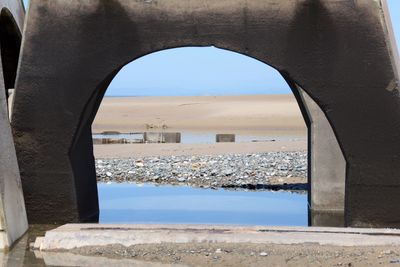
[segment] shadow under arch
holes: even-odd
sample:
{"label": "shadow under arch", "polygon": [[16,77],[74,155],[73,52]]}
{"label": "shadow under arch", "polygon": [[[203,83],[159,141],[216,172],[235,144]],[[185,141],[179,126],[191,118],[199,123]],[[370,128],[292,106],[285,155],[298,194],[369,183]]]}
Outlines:
{"label": "shadow under arch", "polygon": [[[75,181],[77,188],[78,201],[80,200],[82,204],[79,204],[81,217],[96,221],[98,218],[95,214],[91,214],[89,211],[94,204],[98,208],[98,204],[92,201],[98,198],[96,183],[96,173],[93,152],[92,134],[91,127],[106,91],[112,81],[123,67],[134,61],[149,55],[162,51],[167,51],[172,49],[189,48],[214,47],[218,49],[248,57],[264,64],[272,68],[281,75],[288,85],[295,97],[308,130],[308,164],[309,168],[308,173],[308,177],[309,185],[316,185],[312,183],[312,176],[316,175],[312,168],[322,163],[312,159],[312,154],[318,151],[311,145],[315,137],[334,140],[336,158],[340,158],[342,164],[340,167],[341,172],[334,177],[334,182],[339,183],[340,190],[334,190],[334,194],[338,195],[339,199],[332,197],[326,197],[326,194],[331,194],[328,189],[318,192],[320,185],[316,188],[309,188],[309,208],[316,210],[328,208],[317,205],[318,201],[314,201],[314,197],[312,191],[316,192],[316,197],[320,198],[323,196],[332,202],[332,198],[335,198],[335,207],[329,209],[339,214],[339,219],[332,220],[329,218],[323,221],[319,220],[316,221],[309,217],[309,225],[340,226],[344,225],[343,217],[344,209],[344,195],[345,161],[334,132],[321,109],[316,109],[317,103],[313,102],[312,97],[305,98],[305,92],[287,73],[248,53],[244,53],[232,49],[219,47],[214,45],[187,45],[161,49],[136,57],[125,62],[112,71],[99,85],[93,92],[85,106],[80,118],[79,123],[69,150],[69,155],[74,173]],[[328,129],[323,137],[318,131],[311,130],[313,123],[318,123],[323,119]],[[86,188],[93,188],[89,191],[85,190],[79,191]],[[93,177],[91,180],[85,179],[85,177]],[[92,202],[87,202],[90,198]],[[92,197],[87,198],[88,194]],[[312,104],[314,108],[311,109]]]}

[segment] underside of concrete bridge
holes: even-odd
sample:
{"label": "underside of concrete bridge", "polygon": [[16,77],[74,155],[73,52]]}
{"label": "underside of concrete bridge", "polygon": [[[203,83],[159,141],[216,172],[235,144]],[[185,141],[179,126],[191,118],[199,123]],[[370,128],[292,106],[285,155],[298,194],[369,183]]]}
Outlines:
{"label": "underside of concrete bridge", "polygon": [[[213,46],[247,55],[274,67],[285,77],[295,94],[309,129],[310,210],[318,213],[331,212],[339,214],[338,224],[360,227],[400,227],[400,137],[400,104],[395,46],[384,1],[367,0],[349,1],[314,0],[189,0],[156,0],[145,1],[117,0],[53,1],[31,0],[25,28],[14,103],[12,124],[30,222],[40,223],[89,222],[98,220],[98,202],[91,130],[91,125],[106,89],[119,70],[128,63],[147,54],[165,49],[189,46]],[[314,220],[313,224],[325,224]]]}

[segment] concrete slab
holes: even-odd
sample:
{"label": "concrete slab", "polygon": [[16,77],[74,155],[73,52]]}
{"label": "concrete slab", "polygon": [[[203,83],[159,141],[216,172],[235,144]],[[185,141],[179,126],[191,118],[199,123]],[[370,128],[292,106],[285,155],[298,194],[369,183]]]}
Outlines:
{"label": "concrete slab", "polygon": [[254,227],[201,225],[112,225],[90,224],[68,224],[47,232],[45,237],[39,240],[41,251],[50,251],[67,250],[84,247],[115,245],[129,246],[146,244],[207,242],[205,243],[244,243],[267,244],[300,244],[313,243],[323,245],[350,246],[369,246],[400,245],[400,230],[390,229],[373,229],[298,227],[264,227],[258,226]]}

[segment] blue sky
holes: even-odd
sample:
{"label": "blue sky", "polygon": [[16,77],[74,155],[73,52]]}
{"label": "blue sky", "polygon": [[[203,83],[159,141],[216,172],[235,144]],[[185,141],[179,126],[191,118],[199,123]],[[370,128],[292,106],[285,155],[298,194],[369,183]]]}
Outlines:
{"label": "blue sky", "polygon": [[[272,94],[291,93],[290,89],[279,73],[272,68],[251,58],[235,53],[211,47],[205,48],[183,48],[167,50],[151,54],[136,60],[123,68],[114,79],[106,92],[106,96],[132,96],[155,95],[223,95],[254,94]],[[400,38],[400,0],[388,0],[392,20],[399,50]],[[24,0],[25,4],[29,1]]]}

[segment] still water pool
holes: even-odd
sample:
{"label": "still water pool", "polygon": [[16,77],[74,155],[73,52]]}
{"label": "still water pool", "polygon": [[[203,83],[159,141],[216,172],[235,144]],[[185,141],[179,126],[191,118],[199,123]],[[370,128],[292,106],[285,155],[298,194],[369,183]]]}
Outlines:
{"label": "still water pool", "polygon": [[[204,189],[198,189],[190,187],[144,185],[130,184],[98,184],[100,205],[100,223],[154,223],[219,224],[307,226],[307,195],[287,192],[253,191],[235,191]],[[29,249],[29,244],[35,240],[36,236],[43,236],[46,230],[54,229],[56,225],[31,226],[29,232],[20,239],[9,253],[0,253],[0,265],[5,266],[129,266],[171,266],[158,263],[151,265],[147,262],[141,262],[134,259],[111,259],[104,257],[84,256],[67,253],[35,253]]]}
{"label": "still water pool", "polygon": [[253,225],[300,226],[308,226],[307,207],[307,195],[289,192],[251,191],[236,191],[205,189],[198,189],[190,187],[176,186],[164,186],[128,184],[98,184],[100,207],[100,223],[159,223],[170,224],[174,223],[185,224],[220,224]]}

